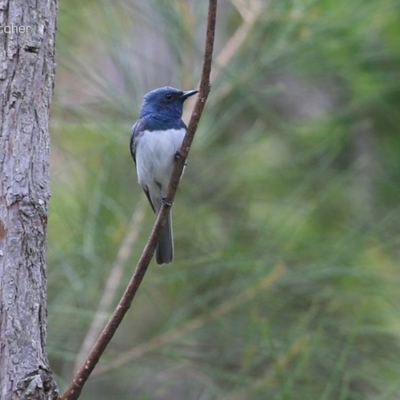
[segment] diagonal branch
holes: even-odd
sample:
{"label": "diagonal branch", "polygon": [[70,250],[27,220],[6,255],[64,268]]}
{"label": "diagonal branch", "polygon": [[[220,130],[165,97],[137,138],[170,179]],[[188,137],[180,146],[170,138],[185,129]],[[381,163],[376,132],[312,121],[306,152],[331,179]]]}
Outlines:
{"label": "diagonal branch", "polygon": [[[75,375],[72,382],[62,396],[60,400],[73,400],[78,399],[85,384],[120,324],[129,308],[136,293],[143,279],[155,251],[162,228],[165,224],[166,218],[170,210],[170,206],[163,205],[158,215],[149,239],[138,262],[134,273],[117,307],[111,317],[85,361]],[[182,146],[180,151],[181,157],[177,159],[170,182],[165,203],[172,204],[194,136],[210,90],[210,77],[215,31],[217,4],[217,0],[209,0],[206,40],[202,72],[198,98],[188,126],[187,132],[183,141]]]}

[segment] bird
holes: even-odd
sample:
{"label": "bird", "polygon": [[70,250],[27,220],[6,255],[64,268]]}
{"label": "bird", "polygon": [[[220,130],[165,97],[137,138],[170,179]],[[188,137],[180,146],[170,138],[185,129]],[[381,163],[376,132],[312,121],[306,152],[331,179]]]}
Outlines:
{"label": "bird", "polygon": [[[165,86],[151,91],[144,95],[139,118],[133,125],[130,140],[130,149],[136,168],[138,181],[147,197],[156,217],[164,201],[176,158],[180,155],[179,151],[181,147],[187,128],[182,119],[183,105],[186,99],[196,94],[199,90],[190,90],[184,91],[169,86]],[[172,221],[171,213],[169,213],[158,243],[156,253],[156,260],[158,264],[168,264],[173,260],[174,256]]]}

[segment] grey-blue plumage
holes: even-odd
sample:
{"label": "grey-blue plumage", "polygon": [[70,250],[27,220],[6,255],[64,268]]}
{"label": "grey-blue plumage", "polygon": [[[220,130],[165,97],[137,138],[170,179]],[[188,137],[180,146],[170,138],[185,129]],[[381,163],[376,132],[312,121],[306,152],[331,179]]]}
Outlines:
{"label": "grey-blue plumage", "polygon": [[[180,148],[187,129],[182,119],[183,103],[189,97],[197,93],[197,90],[183,91],[168,86],[153,90],[144,96],[143,102],[138,121],[133,125],[130,144],[131,153],[135,163],[139,182],[143,189],[156,215],[160,209],[168,187],[174,165],[175,157]],[[173,259],[174,253],[172,223],[171,212],[164,227],[157,247],[156,258],[158,264],[170,263]]]}

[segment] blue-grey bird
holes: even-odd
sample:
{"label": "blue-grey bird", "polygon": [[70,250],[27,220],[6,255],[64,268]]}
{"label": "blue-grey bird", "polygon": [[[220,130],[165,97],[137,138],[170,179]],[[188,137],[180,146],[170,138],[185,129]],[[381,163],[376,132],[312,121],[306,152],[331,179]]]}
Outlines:
{"label": "blue-grey bird", "polygon": [[[156,215],[159,211],[164,200],[172,173],[176,157],[179,153],[187,128],[182,119],[183,103],[189,97],[196,94],[198,90],[183,91],[168,86],[153,90],[144,96],[143,102],[138,121],[133,125],[130,143],[131,154],[135,163],[139,183],[142,187]],[[174,251],[171,212],[162,231],[156,253],[156,260],[158,264],[170,263],[174,256]]]}

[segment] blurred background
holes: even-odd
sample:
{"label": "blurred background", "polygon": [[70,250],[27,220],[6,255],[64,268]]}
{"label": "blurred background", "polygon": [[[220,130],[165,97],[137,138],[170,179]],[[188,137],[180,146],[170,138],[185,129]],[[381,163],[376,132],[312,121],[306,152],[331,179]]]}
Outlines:
{"label": "blurred background", "polygon": [[[400,4],[398,0],[219,0],[212,88],[173,207],[176,259],[164,268],[152,263],[129,312],[81,396],[85,400],[255,399],[338,400],[400,399],[400,269]],[[169,85],[187,90],[197,87],[200,76],[208,1],[192,0],[85,0],[60,0],[57,43],[58,70],[51,116],[52,153],[51,160],[52,196],[50,206],[48,257],[49,275],[49,356],[59,387],[63,390],[119,299],[148,238],[155,218],[139,187],[129,149],[130,128],[138,116],[143,94],[157,87]],[[184,119],[187,123],[194,102],[186,102]]]}

